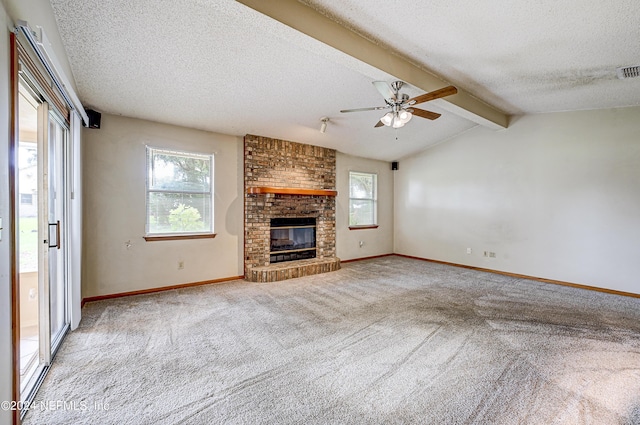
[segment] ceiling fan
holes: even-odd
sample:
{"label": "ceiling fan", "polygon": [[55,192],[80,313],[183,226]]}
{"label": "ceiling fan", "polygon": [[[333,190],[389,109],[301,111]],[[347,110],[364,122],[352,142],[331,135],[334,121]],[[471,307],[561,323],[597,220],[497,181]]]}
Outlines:
{"label": "ceiling fan", "polygon": [[441,114],[417,108],[414,105],[455,94],[458,92],[455,86],[449,86],[409,99],[408,95],[399,92],[402,87],[405,83],[401,81],[394,81],[389,85],[383,81],[374,81],[373,84],[383,96],[386,104],[387,105],[374,107],[341,110],[340,113],[358,112],[362,111],[391,109],[378,122],[374,127],[381,127],[384,125],[395,128],[399,128],[403,126],[415,115],[427,119],[434,120],[441,116]]}

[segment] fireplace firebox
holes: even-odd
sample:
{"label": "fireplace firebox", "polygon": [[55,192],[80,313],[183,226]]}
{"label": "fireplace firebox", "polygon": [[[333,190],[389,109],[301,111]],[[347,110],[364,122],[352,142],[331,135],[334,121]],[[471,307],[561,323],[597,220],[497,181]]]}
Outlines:
{"label": "fireplace firebox", "polygon": [[303,218],[273,218],[270,222],[270,263],[274,263],[314,258],[316,257],[316,219],[305,217]]}

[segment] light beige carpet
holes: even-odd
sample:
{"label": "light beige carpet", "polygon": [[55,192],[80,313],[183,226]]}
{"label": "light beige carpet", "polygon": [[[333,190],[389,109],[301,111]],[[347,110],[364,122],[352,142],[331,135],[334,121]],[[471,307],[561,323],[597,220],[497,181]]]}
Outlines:
{"label": "light beige carpet", "polygon": [[86,304],[80,328],[67,337],[35,401],[60,400],[78,405],[56,410],[35,410],[28,413],[24,424],[407,424],[640,424],[640,299],[630,298],[559,286],[392,256],[347,264],[338,272],[261,285],[240,281]]}

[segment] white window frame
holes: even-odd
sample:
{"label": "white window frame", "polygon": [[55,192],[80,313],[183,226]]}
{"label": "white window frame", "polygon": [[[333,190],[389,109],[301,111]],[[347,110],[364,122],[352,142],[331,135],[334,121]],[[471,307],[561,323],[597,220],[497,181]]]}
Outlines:
{"label": "white window frame", "polygon": [[[214,210],[214,174],[215,159],[214,154],[210,153],[195,152],[177,149],[146,145],[145,166],[146,174],[145,197],[146,208],[145,209],[145,237],[146,241],[165,239],[187,238],[200,236],[209,237],[215,237],[214,220],[215,215]],[[149,228],[150,208],[149,201],[151,192],[152,193],[196,194],[208,196],[210,201],[210,226],[207,231],[189,232],[150,232]],[[153,170],[149,168],[153,165],[151,159],[155,151],[170,154],[199,157],[207,157],[210,162],[209,170],[210,174],[210,191],[205,191],[174,190],[162,189],[151,189],[151,182]]]}
{"label": "white window frame", "polygon": [[[365,228],[378,227],[377,201],[377,193],[378,177],[377,173],[361,171],[349,171],[349,215],[348,220],[350,229]],[[363,223],[353,224],[351,221],[352,217],[351,213],[352,209],[352,201],[369,201],[372,203],[373,217],[373,223]],[[355,174],[364,175],[369,175],[373,178],[372,198],[360,197],[352,197],[351,189],[352,185],[352,179]]]}

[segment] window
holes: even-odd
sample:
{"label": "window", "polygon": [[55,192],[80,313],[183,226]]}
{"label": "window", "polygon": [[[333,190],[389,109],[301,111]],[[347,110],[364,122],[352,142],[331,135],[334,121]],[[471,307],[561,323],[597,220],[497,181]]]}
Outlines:
{"label": "window", "polygon": [[213,155],[191,153],[155,148],[147,146],[147,215],[146,232],[147,236],[206,235],[213,235]]}
{"label": "window", "polygon": [[377,226],[377,174],[360,172],[349,172],[350,189],[349,212],[349,226],[354,228],[361,227],[372,227]]}
{"label": "window", "polygon": [[21,193],[20,196],[20,202],[21,204],[32,205],[33,203],[33,195],[31,194]]}

